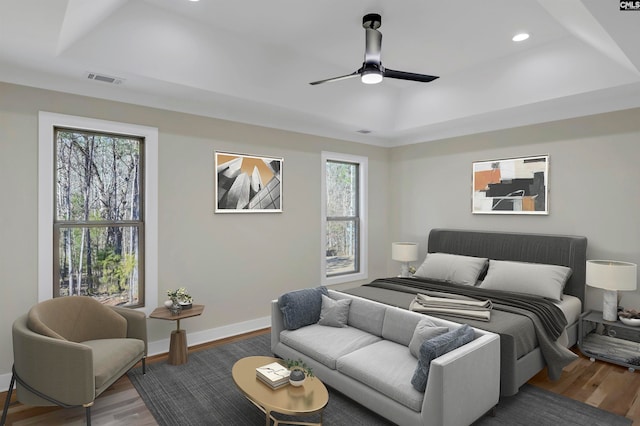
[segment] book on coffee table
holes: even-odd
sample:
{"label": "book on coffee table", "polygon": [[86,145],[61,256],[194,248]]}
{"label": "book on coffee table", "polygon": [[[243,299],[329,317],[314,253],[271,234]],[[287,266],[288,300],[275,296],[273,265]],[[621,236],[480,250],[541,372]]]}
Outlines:
{"label": "book on coffee table", "polygon": [[277,362],[272,362],[272,363],[256,368],[256,375],[258,379],[259,379],[274,389],[286,385],[289,381],[290,370],[283,366]]}

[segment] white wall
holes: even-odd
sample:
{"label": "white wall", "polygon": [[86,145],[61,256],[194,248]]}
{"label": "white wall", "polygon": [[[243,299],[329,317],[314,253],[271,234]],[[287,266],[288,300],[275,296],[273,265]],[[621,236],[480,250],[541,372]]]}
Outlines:
{"label": "white wall", "polygon": [[[391,235],[394,239],[420,242],[420,257],[426,255],[426,235],[431,228],[444,227],[471,229],[583,235],[588,238],[587,259],[611,259],[640,263],[640,108],[625,111],[474,135],[392,149],[390,169],[392,193],[391,198]],[[549,216],[488,215],[472,215],[471,210],[472,161],[477,161],[535,155],[550,154],[549,187]],[[633,292],[623,292],[622,306],[640,309],[640,290]],[[587,287],[587,307],[601,309],[601,290]]]}

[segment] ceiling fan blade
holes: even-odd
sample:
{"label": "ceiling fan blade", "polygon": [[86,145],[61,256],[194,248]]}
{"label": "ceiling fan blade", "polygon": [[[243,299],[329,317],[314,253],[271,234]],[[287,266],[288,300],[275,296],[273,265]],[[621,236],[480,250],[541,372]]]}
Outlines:
{"label": "ceiling fan blade", "polygon": [[430,82],[440,77],[434,76],[414,73],[401,71],[391,70],[393,69],[386,68],[384,71],[384,77],[406,80],[412,81],[423,82]]}
{"label": "ceiling fan blade", "polygon": [[353,73],[337,77],[330,78],[322,80],[311,82],[308,84],[312,85],[316,85],[324,83],[338,81],[347,79],[358,76],[359,75],[359,71],[354,71]]}

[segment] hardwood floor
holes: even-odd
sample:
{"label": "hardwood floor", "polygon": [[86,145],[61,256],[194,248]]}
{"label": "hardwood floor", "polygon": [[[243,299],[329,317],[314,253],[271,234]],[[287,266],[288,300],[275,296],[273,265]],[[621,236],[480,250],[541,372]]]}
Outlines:
{"label": "hardwood floor", "polygon": [[640,371],[631,372],[627,368],[597,360],[592,362],[575,348],[573,349],[580,357],[564,369],[560,380],[553,382],[547,379],[545,369],[532,378],[528,383],[550,391],[623,416],[633,421],[633,426],[640,426]]}
{"label": "hardwood floor", "polygon": [[[626,368],[596,360],[594,363],[576,351],[580,357],[564,369],[561,379],[555,382],[548,381],[544,369],[528,382],[533,385],[626,417],[633,420],[633,426],[640,426],[640,372],[630,372]],[[157,424],[126,375],[125,375],[99,397],[92,408],[92,425],[97,426],[115,425],[148,426]],[[14,393],[13,401],[10,406],[6,425],[22,426],[31,425],[84,425],[84,408],[64,409],[53,407],[28,407],[16,402]],[[190,353],[259,334],[268,333],[270,329],[266,329],[243,335],[217,341],[188,349]],[[147,363],[166,362],[166,354],[148,358]],[[0,393],[0,403],[4,404],[6,393]]]}

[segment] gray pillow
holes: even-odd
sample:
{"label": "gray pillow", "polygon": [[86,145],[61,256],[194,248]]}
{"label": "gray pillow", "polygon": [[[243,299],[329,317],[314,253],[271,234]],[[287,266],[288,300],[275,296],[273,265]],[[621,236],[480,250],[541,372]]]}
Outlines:
{"label": "gray pillow", "polygon": [[425,341],[449,331],[448,327],[437,326],[434,322],[426,318],[421,320],[416,326],[411,340],[408,346],[411,354],[418,359],[421,345]]}
{"label": "gray pillow", "polygon": [[519,262],[490,260],[489,267],[486,277],[480,285],[481,288],[509,291],[531,295],[544,297],[556,301],[561,301],[564,287],[572,272],[571,268],[557,265],[542,264]]}
{"label": "gray pillow", "polygon": [[416,390],[420,392],[425,392],[430,366],[432,360],[470,342],[474,339],[474,331],[469,325],[465,324],[460,327],[446,333],[427,340],[421,345],[418,360],[418,364],[411,380],[411,383]]}
{"label": "gray pillow", "polygon": [[424,261],[414,275],[418,277],[441,281],[467,285],[475,285],[481,273],[485,270],[488,259],[469,256],[456,255],[444,253],[428,253]]}
{"label": "gray pillow", "polygon": [[317,323],[320,317],[322,302],[322,295],[329,295],[325,286],[319,286],[321,287],[298,290],[286,293],[280,296],[278,300],[278,305],[283,315],[284,327],[289,330],[294,330],[304,326]]}
{"label": "gray pillow", "polygon": [[351,299],[334,300],[327,296],[322,295],[322,300],[320,317],[318,323],[319,324],[324,326],[339,327],[346,327],[348,318],[351,301]]}

